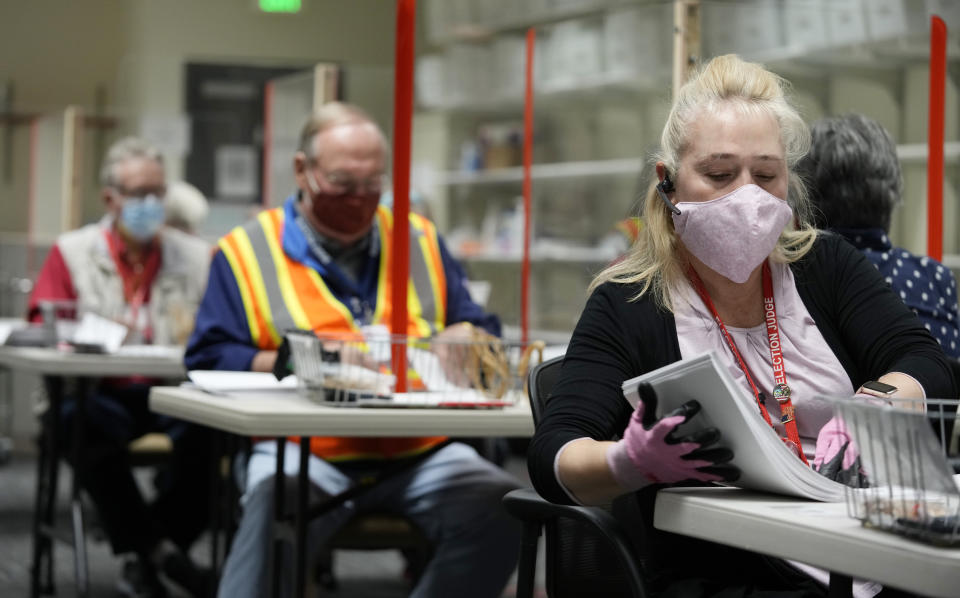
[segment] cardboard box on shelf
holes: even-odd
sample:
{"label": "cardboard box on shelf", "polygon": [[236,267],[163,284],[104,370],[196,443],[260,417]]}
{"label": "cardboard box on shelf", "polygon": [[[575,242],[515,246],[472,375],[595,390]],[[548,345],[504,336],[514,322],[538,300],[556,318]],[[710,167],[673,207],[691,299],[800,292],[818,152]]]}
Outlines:
{"label": "cardboard box on shelf", "polygon": [[766,51],[782,47],[784,38],[781,22],[780,3],[763,0],[742,0],[734,3],[703,3],[701,13],[701,28],[705,56],[713,56],[730,53],[740,54],[749,59]]}
{"label": "cardboard box on shelf", "polygon": [[662,75],[669,74],[672,57],[672,12],[669,5],[655,5],[653,6],[635,6],[606,13],[603,20],[603,63],[605,75],[612,80],[636,81],[645,79],[652,83]]}
{"label": "cardboard box on shelf", "polygon": [[418,57],[416,63],[415,77],[417,102],[423,108],[438,108],[446,105],[446,92],[447,87],[444,78],[444,63],[443,56],[438,54],[431,54]]}
{"label": "cardboard box on shelf", "polygon": [[602,69],[602,22],[598,17],[560,22],[550,30],[550,39],[547,49],[547,79],[544,85],[552,89],[566,89],[579,87],[584,78],[598,77]]}
{"label": "cardboard box on shelf", "polygon": [[909,9],[907,0],[874,0],[864,5],[867,28],[871,40],[883,40],[899,36],[907,33],[909,25],[907,15]]}
{"label": "cardboard box on shelf", "polygon": [[824,4],[824,12],[827,25],[828,41],[831,46],[839,46],[860,43],[867,39],[866,22],[863,2],[859,0],[833,0]]}
{"label": "cardboard box on shelf", "polygon": [[798,54],[823,48],[828,45],[828,39],[824,12],[823,8],[824,0],[787,0],[783,6],[783,29],[787,46],[795,49]]}

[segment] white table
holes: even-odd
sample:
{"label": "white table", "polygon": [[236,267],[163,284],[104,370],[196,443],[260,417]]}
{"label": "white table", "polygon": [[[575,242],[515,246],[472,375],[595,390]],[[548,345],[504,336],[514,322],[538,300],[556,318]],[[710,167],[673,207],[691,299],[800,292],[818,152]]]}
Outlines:
{"label": "white table", "polygon": [[214,395],[191,387],[153,387],[150,394],[150,407],[153,411],[241,435],[252,436],[338,436],[409,437],[436,435],[468,437],[530,437],[533,432],[533,421],[529,405],[525,400],[511,407],[487,409],[439,408],[332,407],[314,403],[293,391],[235,393],[229,396]]}
{"label": "white table", "polygon": [[[184,378],[183,349],[172,347],[125,347],[118,354],[77,353],[50,348],[0,346],[0,365],[14,371],[38,374],[45,378],[50,406],[51,420],[45,419],[38,468],[33,534],[34,542],[31,578],[32,595],[49,592],[52,587],[52,563],[53,541],[58,535],[54,527],[57,469],[59,453],[55,431],[63,398],[63,382],[65,378],[75,378],[80,382],[77,394],[78,414],[84,414],[85,396],[91,379],[135,375],[156,378]],[[76,465],[73,471],[71,497],[71,521],[77,594],[85,597],[88,593],[87,564],[82,511],[80,496],[82,473]],[[84,462],[80,456],[84,444],[84,417],[75,417],[74,422],[73,463],[78,464]],[[40,588],[41,577],[45,577],[45,590]]]}
{"label": "white table", "polygon": [[[302,595],[305,587],[305,552],[308,515],[307,493],[308,483],[307,473],[309,436],[358,436],[391,437],[430,436],[436,435],[470,437],[513,436],[531,436],[534,430],[532,414],[526,398],[511,407],[486,409],[434,408],[332,407],[315,403],[301,396],[294,390],[271,392],[252,392],[233,393],[228,396],[215,395],[190,387],[153,387],[150,394],[150,407],[153,411],[241,435],[279,437],[275,478],[276,504],[282,505],[284,446],[283,436],[301,436],[301,449],[294,528],[295,582],[297,595]],[[284,521],[283,513],[279,509],[275,513],[278,529]],[[279,568],[274,567],[274,575],[279,575]]]}
{"label": "white table", "polygon": [[948,598],[960,596],[960,548],[939,548],[888,532],[863,527],[859,521],[848,516],[845,503],[822,503],[753,492],[734,488],[674,488],[659,491],[654,512],[654,526],[659,529],[805,563],[847,576],[871,580],[920,594]]}
{"label": "white table", "polygon": [[13,370],[53,376],[93,378],[136,375],[161,378],[183,378],[186,373],[183,363],[183,348],[169,347],[126,347],[116,354],[80,353],[64,351],[53,348],[0,346],[0,364]]}

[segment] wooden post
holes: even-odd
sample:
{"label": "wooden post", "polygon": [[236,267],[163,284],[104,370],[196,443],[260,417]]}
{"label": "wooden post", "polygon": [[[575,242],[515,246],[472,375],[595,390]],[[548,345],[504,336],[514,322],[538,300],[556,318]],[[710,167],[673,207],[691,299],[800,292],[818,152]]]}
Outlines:
{"label": "wooden post", "polygon": [[673,68],[672,87],[672,92],[675,97],[683,83],[687,80],[690,72],[700,59],[700,0],[674,0]]}

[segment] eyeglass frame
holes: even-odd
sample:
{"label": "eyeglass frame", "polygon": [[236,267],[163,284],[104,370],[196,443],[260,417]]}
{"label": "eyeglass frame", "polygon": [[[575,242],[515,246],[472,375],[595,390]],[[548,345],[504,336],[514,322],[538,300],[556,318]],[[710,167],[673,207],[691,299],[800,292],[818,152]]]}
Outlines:
{"label": "eyeglass frame", "polygon": [[345,175],[344,182],[338,182],[339,175],[344,173],[337,171],[327,173],[321,169],[318,162],[314,157],[308,160],[310,169],[319,174],[324,180],[328,186],[337,190],[331,192],[332,195],[341,196],[351,195],[360,188],[367,192],[381,194],[383,190],[389,186],[389,175],[385,172],[365,178],[361,180],[351,175]]}
{"label": "eyeglass frame", "polygon": [[123,199],[141,199],[150,195],[154,196],[161,200],[166,199],[167,189],[167,184],[154,188],[139,188],[131,190],[124,188],[118,184],[107,185],[107,189],[116,193]]}

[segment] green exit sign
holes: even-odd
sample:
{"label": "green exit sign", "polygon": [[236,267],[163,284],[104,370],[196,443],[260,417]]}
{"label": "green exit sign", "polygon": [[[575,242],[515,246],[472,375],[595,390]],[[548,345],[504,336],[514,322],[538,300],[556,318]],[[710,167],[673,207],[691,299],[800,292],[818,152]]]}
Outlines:
{"label": "green exit sign", "polygon": [[297,13],[301,10],[302,0],[258,0],[260,10],[269,13]]}

